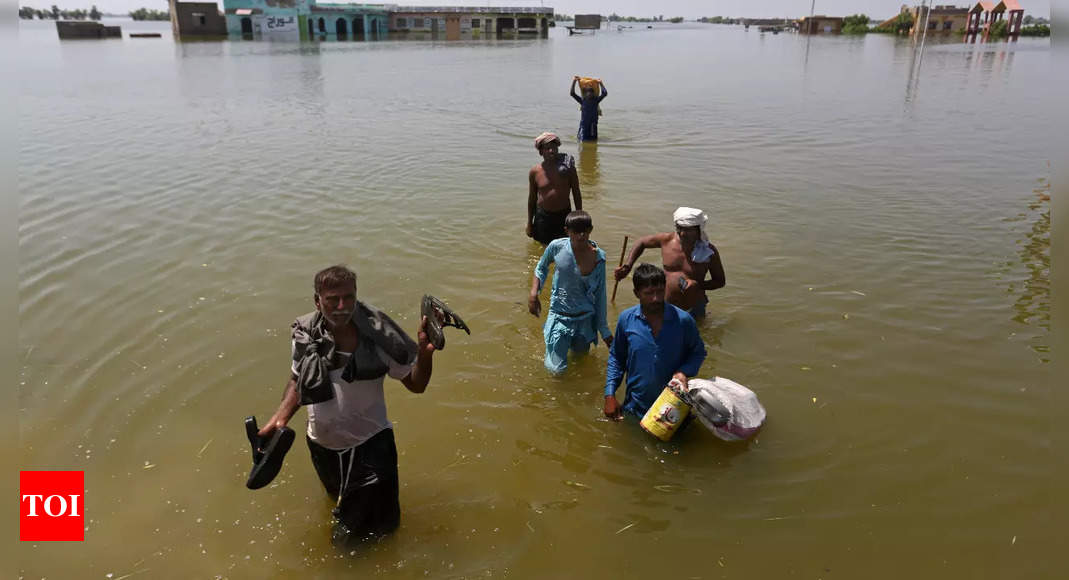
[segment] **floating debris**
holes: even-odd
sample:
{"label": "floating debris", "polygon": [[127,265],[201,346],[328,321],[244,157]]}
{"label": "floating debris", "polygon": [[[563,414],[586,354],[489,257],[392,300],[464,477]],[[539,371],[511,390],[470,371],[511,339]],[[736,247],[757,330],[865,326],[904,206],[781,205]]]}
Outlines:
{"label": "floating debris", "polygon": [[210,439],[204,445],[197,454],[198,459],[199,458],[201,457],[203,453],[213,441],[215,439]]}
{"label": "floating debris", "polygon": [[588,485],[575,481],[567,480],[563,483],[566,485],[580,489],[587,490],[592,489]]}
{"label": "floating debris", "polygon": [[634,522],[632,522],[620,529],[615,532],[617,535],[629,529],[635,525]]}
{"label": "floating debris", "polygon": [[851,292],[857,295],[864,296],[866,296],[866,294],[856,290],[852,290]]}
{"label": "floating debris", "polygon": [[683,491],[683,488],[677,485],[671,484],[665,484],[661,485],[657,485],[653,487],[656,490],[665,493],[675,493]]}

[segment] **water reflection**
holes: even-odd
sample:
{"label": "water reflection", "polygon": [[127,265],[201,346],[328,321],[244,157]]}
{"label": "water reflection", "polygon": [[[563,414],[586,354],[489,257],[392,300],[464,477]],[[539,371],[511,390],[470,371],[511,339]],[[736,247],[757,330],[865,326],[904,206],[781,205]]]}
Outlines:
{"label": "water reflection", "polygon": [[905,103],[908,105],[915,101],[919,84],[921,62],[923,58],[924,44],[917,45],[915,42],[912,49],[910,66],[907,78],[907,82],[905,96]]}
{"label": "water reflection", "polygon": [[1012,319],[1021,324],[1036,326],[1044,332],[1032,340],[1032,348],[1039,354],[1043,362],[1049,362],[1049,344],[1051,301],[1050,273],[1051,269],[1050,246],[1051,221],[1050,202],[1050,182],[1043,178],[1034,190],[1035,197],[1028,203],[1028,211],[1018,217],[1030,220],[1030,228],[1023,239],[1019,240],[1018,256],[1027,273],[1019,287],[1011,283],[1009,291],[1019,293],[1014,305],[1015,315]]}
{"label": "water reflection", "polygon": [[600,166],[598,154],[597,142],[583,142],[579,144],[578,170],[581,186],[597,186],[600,179]]}

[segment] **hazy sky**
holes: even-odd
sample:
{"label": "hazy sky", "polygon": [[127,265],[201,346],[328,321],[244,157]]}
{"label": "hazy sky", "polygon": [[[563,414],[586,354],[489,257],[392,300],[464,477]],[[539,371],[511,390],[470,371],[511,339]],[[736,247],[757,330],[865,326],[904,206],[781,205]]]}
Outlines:
{"label": "hazy sky", "polygon": [[[489,2],[476,0],[409,0],[392,3],[400,5],[551,6],[558,12],[570,14],[591,13],[645,16],[663,15],[667,17],[680,16],[690,19],[703,16],[798,17],[809,14],[812,0],[664,0],[654,2],[647,0],[533,0],[493,0]],[[837,15],[864,13],[875,19],[891,17],[898,12],[904,0],[816,0],[816,14]],[[95,3],[103,12],[122,13],[142,6],[155,9],[166,9],[167,0],[19,0],[19,4],[43,8],[56,4],[61,8],[87,7]],[[1049,12],[1049,0],[1019,0],[1028,15],[1047,16]],[[968,0],[936,0],[936,4],[972,5]],[[367,0],[368,3],[386,3],[381,0]],[[909,0],[908,4],[916,4],[919,0]],[[222,7],[222,0],[217,3]]]}

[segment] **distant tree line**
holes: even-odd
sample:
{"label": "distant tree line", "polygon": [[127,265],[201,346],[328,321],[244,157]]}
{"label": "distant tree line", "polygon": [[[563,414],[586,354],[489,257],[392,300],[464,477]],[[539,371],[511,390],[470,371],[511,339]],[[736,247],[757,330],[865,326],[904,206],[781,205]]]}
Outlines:
{"label": "distant tree line", "polygon": [[570,21],[574,21],[574,16],[562,13],[554,14],[554,19],[557,21],[567,22]]}
{"label": "distant tree line", "polygon": [[90,10],[79,9],[71,10],[61,10],[56,5],[52,5],[50,10],[42,10],[30,7],[19,7],[19,18],[24,19],[31,20],[35,18],[39,20],[101,20],[102,14],[94,4]]}
{"label": "distant tree line", "polygon": [[[622,16],[612,12],[607,18],[608,21],[613,22],[662,22],[666,21],[663,15],[657,16],[650,18],[644,17]],[[679,17],[679,21],[682,22],[682,17]]]}
{"label": "distant tree line", "polygon": [[741,19],[737,19],[733,18],[718,16],[712,17],[703,17],[698,20],[698,22],[706,23],[719,24],[737,24],[741,22]]}
{"label": "distant tree line", "polygon": [[[1020,36],[1035,37],[1043,37],[1050,36],[1050,27],[1046,24],[1038,24],[1034,23],[1028,26],[1022,26],[1020,32]],[[1008,37],[1009,33],[1007,20],[999,20],[991,25],[989,31],[989,38],[1002,39]]]}
{"label": "distant tree line", "polygon": [[1049,20],[1042,17],[1034,17],[1031,15],[1026,15],[1023,19],[1022,23],[1023,25],[1020,32],[1020,36],[1037,37],[1050,37],[1050,31]]}
{"label": "distant tree line", "polygon": [[1051,32],[1048,24],[1033,24],[1031,25],[1022,27],[1020,32],[1021,36],[1038,37],[1049,37]]}
{"label": "distant tree line", "polygon": [[129,13],[129,16],[136,21],[163,21],[170,20],[170,15],[168,11],[151,10],[143,7]]}

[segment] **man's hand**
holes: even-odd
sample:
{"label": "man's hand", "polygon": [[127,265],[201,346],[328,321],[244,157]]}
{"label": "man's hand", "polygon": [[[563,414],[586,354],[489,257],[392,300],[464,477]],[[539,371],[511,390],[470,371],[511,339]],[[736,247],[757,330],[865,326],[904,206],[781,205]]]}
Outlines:
{"label": "man's hand", "polygon": [[682,386],[682,390],[684,393],[688,391],[688,379],[686,375],[682,372],[677,372],[673,374],[673,379],[678,381]]}
{"label": "man's hand", "polygon": [[610,335],[603,338],[603,341],[607,348],[611,348],[613,341],[614,336]]}
{"label": "man's hand", "polygon": [[614,277],[616,281],[622,280],[624,278],[630,273],[631,269],[631,265],[627,264],[623,264],[614,270]]}
{"label": "man's hand", "polygon": [[430,343],[429,338],[426,332],[427,318],[426,316],[422,316],[419,328],[418,329],[418,342],[420,354],[423,354],[429,356],[436,350],[433,344]]}
{"label": "man's hand", "polygon": [[285,427],[287,422],[276,415],[271,418],[258,432],[257,435],[262,439],[271,437],[275,431],[283,427]]}
{"label": "man's hand", "polygon": [[603,411],[605,416],[616,421],[622,420],[622,413],[619,403],[614,395],[609,395],[605,397],[604,407]]}
{"label": "man's hand", "polygon": [[526,227],[526,233],[527,237],[532,238],[533,238],[533,228],[532,224],[528,223]]}
{"label": "man's hand", "polygon": [[538,317],[541,311],[541,306],[539,298],[537,294],[530,294],[528,303],[529,311],[533,316]]}

